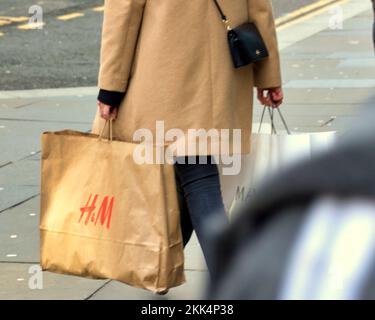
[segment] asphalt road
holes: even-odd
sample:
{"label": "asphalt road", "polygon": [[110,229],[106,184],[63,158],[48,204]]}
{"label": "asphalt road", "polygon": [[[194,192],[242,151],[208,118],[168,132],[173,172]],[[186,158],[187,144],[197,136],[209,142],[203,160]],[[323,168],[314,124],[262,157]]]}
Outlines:
{"label": "asphalt road", "polygon": [[[46,0],[33,3],[23,0],[1,0],[0,8],[0,90],[15,90],[41,88],[49,88],[91,86],[96,85],[97,78],[102,17],[102,12],[94,11],[93,8],[103,5],[103,0]],[[28,9],[32,4],[37,4],[43,8],[43,21],[45,25],[42,29],[26,30],[18,29],[19,25],[28,22],[13,22],[9,24],[4,24],[4,20],[1,16],[12,17],[29,17]],[[318,0],[273,0],[275,16],[279,17],[300,7]],[[83,16],[63,21],[56,18],[74,12],[83,13]]]}

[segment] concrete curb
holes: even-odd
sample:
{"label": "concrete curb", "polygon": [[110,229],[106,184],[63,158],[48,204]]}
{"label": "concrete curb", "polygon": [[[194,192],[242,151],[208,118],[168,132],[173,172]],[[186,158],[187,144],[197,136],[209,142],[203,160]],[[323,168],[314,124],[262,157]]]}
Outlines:
{"label": "concrete curb", "polygon": [[80,97],[85,96],[90,96],[97,95],[99,89],[96,87],[77,87],[75,88],[63,88],[43,89],[21,90],[0,91],[0,99],[6,99],[29,98],[52,97],[65,96],[76,96]]}

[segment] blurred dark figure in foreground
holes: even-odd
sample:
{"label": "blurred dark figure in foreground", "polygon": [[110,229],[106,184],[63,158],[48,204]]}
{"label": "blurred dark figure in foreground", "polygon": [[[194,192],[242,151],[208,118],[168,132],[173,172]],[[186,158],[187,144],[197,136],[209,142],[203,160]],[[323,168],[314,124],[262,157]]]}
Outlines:
{"label": "blurred dark figure in foreground", "polygon": [[[263,183],[259,188],[256,195],[236,213],[230,226],[221,226],[212,221],[210,226],[217,235],[212,245],[215,249],[215,261],[211,263],[217,267],[212,273],[212,279],[206,295],[209,299],[365,299],[375,299],[375,116],[375,96],[369,106],[362,111],[363,116],[349,132],[343,136],[335,148],[307,162],[302,162],[295,166],[284,170]],[[375,47],[375,0],[372,0],[374,9],[373,41]]]}
{"label": "blurred dark figure in foreground", "polygon": [[234,217],[229,227],[223,228],[215,240],[216,256],[208,298],[213,299],[375,299],[375,125],[375,110],[363,110],[366,116],[360,121],[359,125],[343,136],[336,147],[312,160],[284,170],[260,186],[256,195]]}

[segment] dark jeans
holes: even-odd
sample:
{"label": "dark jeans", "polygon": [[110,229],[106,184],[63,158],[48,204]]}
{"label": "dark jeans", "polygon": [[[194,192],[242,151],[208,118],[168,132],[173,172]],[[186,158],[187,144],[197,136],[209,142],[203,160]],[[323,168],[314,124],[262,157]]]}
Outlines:
{"label": "dark jeans", "polygon": [[223,203],[220,185],[219,174],[216,163],[211,163],[211,156],[206,157],[200,157],[207,160],[207,164],[202,164],[202,162],[198,162],[199,157],[190,157],[190,159],[196,158],[196,164],[188,164],[188,157],[185,157],[185,164],[177,163],[175,165],[176,181],[180,207],[181,217],[181,227],[184,246],[188,243],[193,231],[195,231],[203,252],[209,272],[211,269],[211,258],[212,250],[210,244],[210,231],[207,227],[207,224],[210,219],[220,219],[226,222],[228,220]]}

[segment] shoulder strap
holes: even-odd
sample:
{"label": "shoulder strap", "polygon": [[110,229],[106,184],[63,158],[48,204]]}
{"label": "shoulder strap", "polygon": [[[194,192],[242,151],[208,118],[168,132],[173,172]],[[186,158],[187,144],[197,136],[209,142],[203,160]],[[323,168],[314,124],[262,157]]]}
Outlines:
{"label": "shoulder strap", "polygon": [[226,16],[222,10],[217,0],[213,0],[213,1],[219,12],[223,21],[227,21],[227,17]]}

